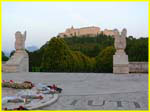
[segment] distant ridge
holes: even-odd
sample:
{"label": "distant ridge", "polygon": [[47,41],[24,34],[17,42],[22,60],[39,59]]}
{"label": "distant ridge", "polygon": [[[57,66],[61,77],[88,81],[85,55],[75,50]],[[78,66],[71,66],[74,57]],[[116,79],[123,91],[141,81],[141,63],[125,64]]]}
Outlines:
{"label": "distant ridge", "polygon": [[5,56],[9,57],[10,55],[10,53],[6,51],[3,51],[5,55]]}
{"label": "distant ridge", "polygon": [[31,52],[35,51],[39,49],[37,46],[28,46],[26,49],[30,52]]}

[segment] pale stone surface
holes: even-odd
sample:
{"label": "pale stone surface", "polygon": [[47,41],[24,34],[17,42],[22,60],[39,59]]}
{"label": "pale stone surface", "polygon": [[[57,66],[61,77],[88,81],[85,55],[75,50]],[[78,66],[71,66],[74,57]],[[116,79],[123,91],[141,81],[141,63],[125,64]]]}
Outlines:
{"label": "pale stone surface", "polygon": [[[16,108],[20,105],[21,105],[29,109],[29,110],[33,110],[38,109],[43,107],[48,106],[52,104],[58,100],[59,96],[58,94],[38,94],[41,95],[44,97],[42,100],[36,99],[32,100],[30,103],[26,104],[21,102],[22,103],[4,103],[2,106],[2,108],[6,108],[4,107],[11,108]],[[29,88],[29,90],[27,89],[24,90],[23,88],[22,90],[20,89],[4,88],[2,88],[3,92],[2,97],[11,96],[17,96],[18,94],[18,92],[23,92],[25,95],[31,93],[35,94],[37,92],[35,88],[30,90]]]}
{"label": "pale stone surface", "polygon": [[20,34],[22,33],[18,31],[18,32],[15,33],[15,37],[16,39],[15,44],[15,48],[16,50],[13,56],[4,64],[3,63],[2,70],[4,72],[28,72],[29,68],[29,58],[27,52],[25,50],[25,45],[26,35],[26,31],[24,34]]}
{"label": "pale stone surface", "polygon": [[25,44],[26,36],[26,32],[25,30],[24,34],[21,34],[20,30],[19,32],[18,30],[15,34],[16,41],[15,42],[15,49],[18,50],[25,50]]}
{"label": "pale stone surface", "polygon": [[129,71],[132,73],[148,73],[148,62],[129,62]]}
{"label": "pale stone surface", "polygon": [[27,80],[31,81],[36,84],[39,83],[51,84],[55,84],[63,89],[62,94],[61,92],[60,97],[57,102],[52,105],[42,108],[40,109],[47,110],[70,110],[68,109],[74,110],[78,109],[79,110],[83,109],[84,110],[111,110],[109,109],[116,110],[147,110],[148,108],[148,74],[144,74],[138,73],[139,74],[116,75],[109,73],[40,73],[35,73],[2,73],[2,79],[4,80],[8,80],[13,79],[11,80],[22,81],[20,82]]}
{"label": "pale stone surface", "polygon": [[118,55],[115,54],[113,58],[114,64],[115,65],[123,65],[121,64],[126,65],[128,65],[129,64],[128,59],[128,55],[124,54],[123,55],[121,54],[116,54]]}
{"label": "pale stone surface", "polygon": [[108,36],[114,36],[114,32],[115,31],[106,29],[103,31],[103,35],[104,34]]}
{"label": "pale stone surface", "polygon": [[116,51],[115,55],[113,57],[113,73],[118,74],[122,73],[124,74],[128,74],[129,72],[129,68],[128,55],[126,55],[125,51],[124,51],[126,47],[126,40],[127,30],[125,29],[122,30],[121,35],[119,33],[117,29],[115,29],[114,31],[115,35],[114,33],[115,40],[115,43],[114,43]]}
{"label": "pale stone surface", "polygon": [[113,68],[113,73],[118,74],[128,74],[129,73],[129,69],[128,65],[114,65]]}

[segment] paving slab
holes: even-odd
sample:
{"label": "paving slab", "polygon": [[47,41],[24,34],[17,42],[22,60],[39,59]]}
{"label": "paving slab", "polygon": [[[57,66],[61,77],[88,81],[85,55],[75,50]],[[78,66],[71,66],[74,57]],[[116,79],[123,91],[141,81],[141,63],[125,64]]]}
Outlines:
{"label": "paving slab", "polygon": [[23,81],[27,80],[37,84],[37,83],[54,84],[58,85],[60,87],[64,89],[60,95],[60,98],[52,105],[42,108],[40,109],[47,110],[147,110],[148,108],[148,74],[127,74],[129,75],[123,74],[116,75],[109,73],[42,73],[36,72],[38,73],[2,73],[2,79],[5,80],[12,80]]}

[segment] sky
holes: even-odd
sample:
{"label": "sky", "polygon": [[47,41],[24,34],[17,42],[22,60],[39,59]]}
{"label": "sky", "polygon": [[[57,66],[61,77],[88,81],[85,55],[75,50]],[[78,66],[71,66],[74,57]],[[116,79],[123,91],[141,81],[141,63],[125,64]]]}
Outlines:
{"label": "sky", "polygon": [[101,28],[101,30],[108,29],[113,29],[117,28],[118,30],[122,30],[123,28],[127,28],[127,36],[131,35],[137,38],[142,37],[148,37],[148,2],[2,2],[2,50],[5,51],[10,52],[14,49],[15,35],[14,35],[16,31],[21,31],[22,33],[26,30],[27,32],[26,47],[31,46],[36,46],[39,48],[49,40],[60,32],[64,32],[66,28],[70,28],[72,25],[76,28],[91,26],[97,26]]}

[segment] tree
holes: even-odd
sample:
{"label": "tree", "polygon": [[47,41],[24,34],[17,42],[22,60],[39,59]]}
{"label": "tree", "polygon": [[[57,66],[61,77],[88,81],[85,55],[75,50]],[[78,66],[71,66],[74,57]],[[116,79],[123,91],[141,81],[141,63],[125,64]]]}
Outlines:
{"label": "tree", "polygon": [[77,64],[77,69],[75,69],[75,71],[82,72],[94,72],[93,68],[94,69],[95,62],[95,58],[91,58],[78,51],[74,51],[76,52],[73,52],[76,57],[77,57],[75,61],[77,62],[76,66]]}
{"label": "tree", "polygon": [[2,52],[2,61],[8,61],[9,58],[6,56],[5,55],[3,51]]}
{"label": "tree", "polygon": [[[30,72],[34,66],[35,69],[36,68],[43,68],[40,70],[44,70],[48,72],[112,72],[112,63],[113,59],[112,58],[113,52],[114,38],[112,37],[101,34],[94,37],[90,36],[86,36],[62,38],[53,38],[47,42],[38,50],[31,53],[29,53],[29,64]],[[148,61],[148,38],[139,38],[137,39],[132,36],[128,36],[130,37],[127,37],[127,46],[125,50],[128,55],[129,59],[129,61]]]}
{"label": "tree", "polygon": [[115,48],[112,46],[110,46],[106,48],[101,52],[99,54],[96,58],[96,71],[99,72],[112,72],[113,68],[113,56],[115,52]]}
{"label": "tree", "polygon": [[67,45],[64,41],[63,39],[54,37],[54,38],[51,39],[48,43],[47,47],[45,49],[42,59],[41,67],[47,71],[60,72],[67,72],[72,71],[74,63],[74,61],[73,56],[71,51]]}
{"label": "tree", "polygon": [[148,61],[148,38],[141,38],[137,39],[135,38],[133,39],[127,38],[127,42],[126,53],[127,53],[129,57],[129,61]]}
{"label": "tree", "polygon": [[110,37],[112,36],[108,36],[101,34],[94,37],[92,36],[84,36],[84,37],[82,36],[74,38],[68,37],[70,38],[64,38],[64,40],[71,49],[71,50],[75,51],[79,51],[84,54],[90,57],[94,57],[98,55],[100,51],[108,46],[110,46],[114,44],[114,38]]}

